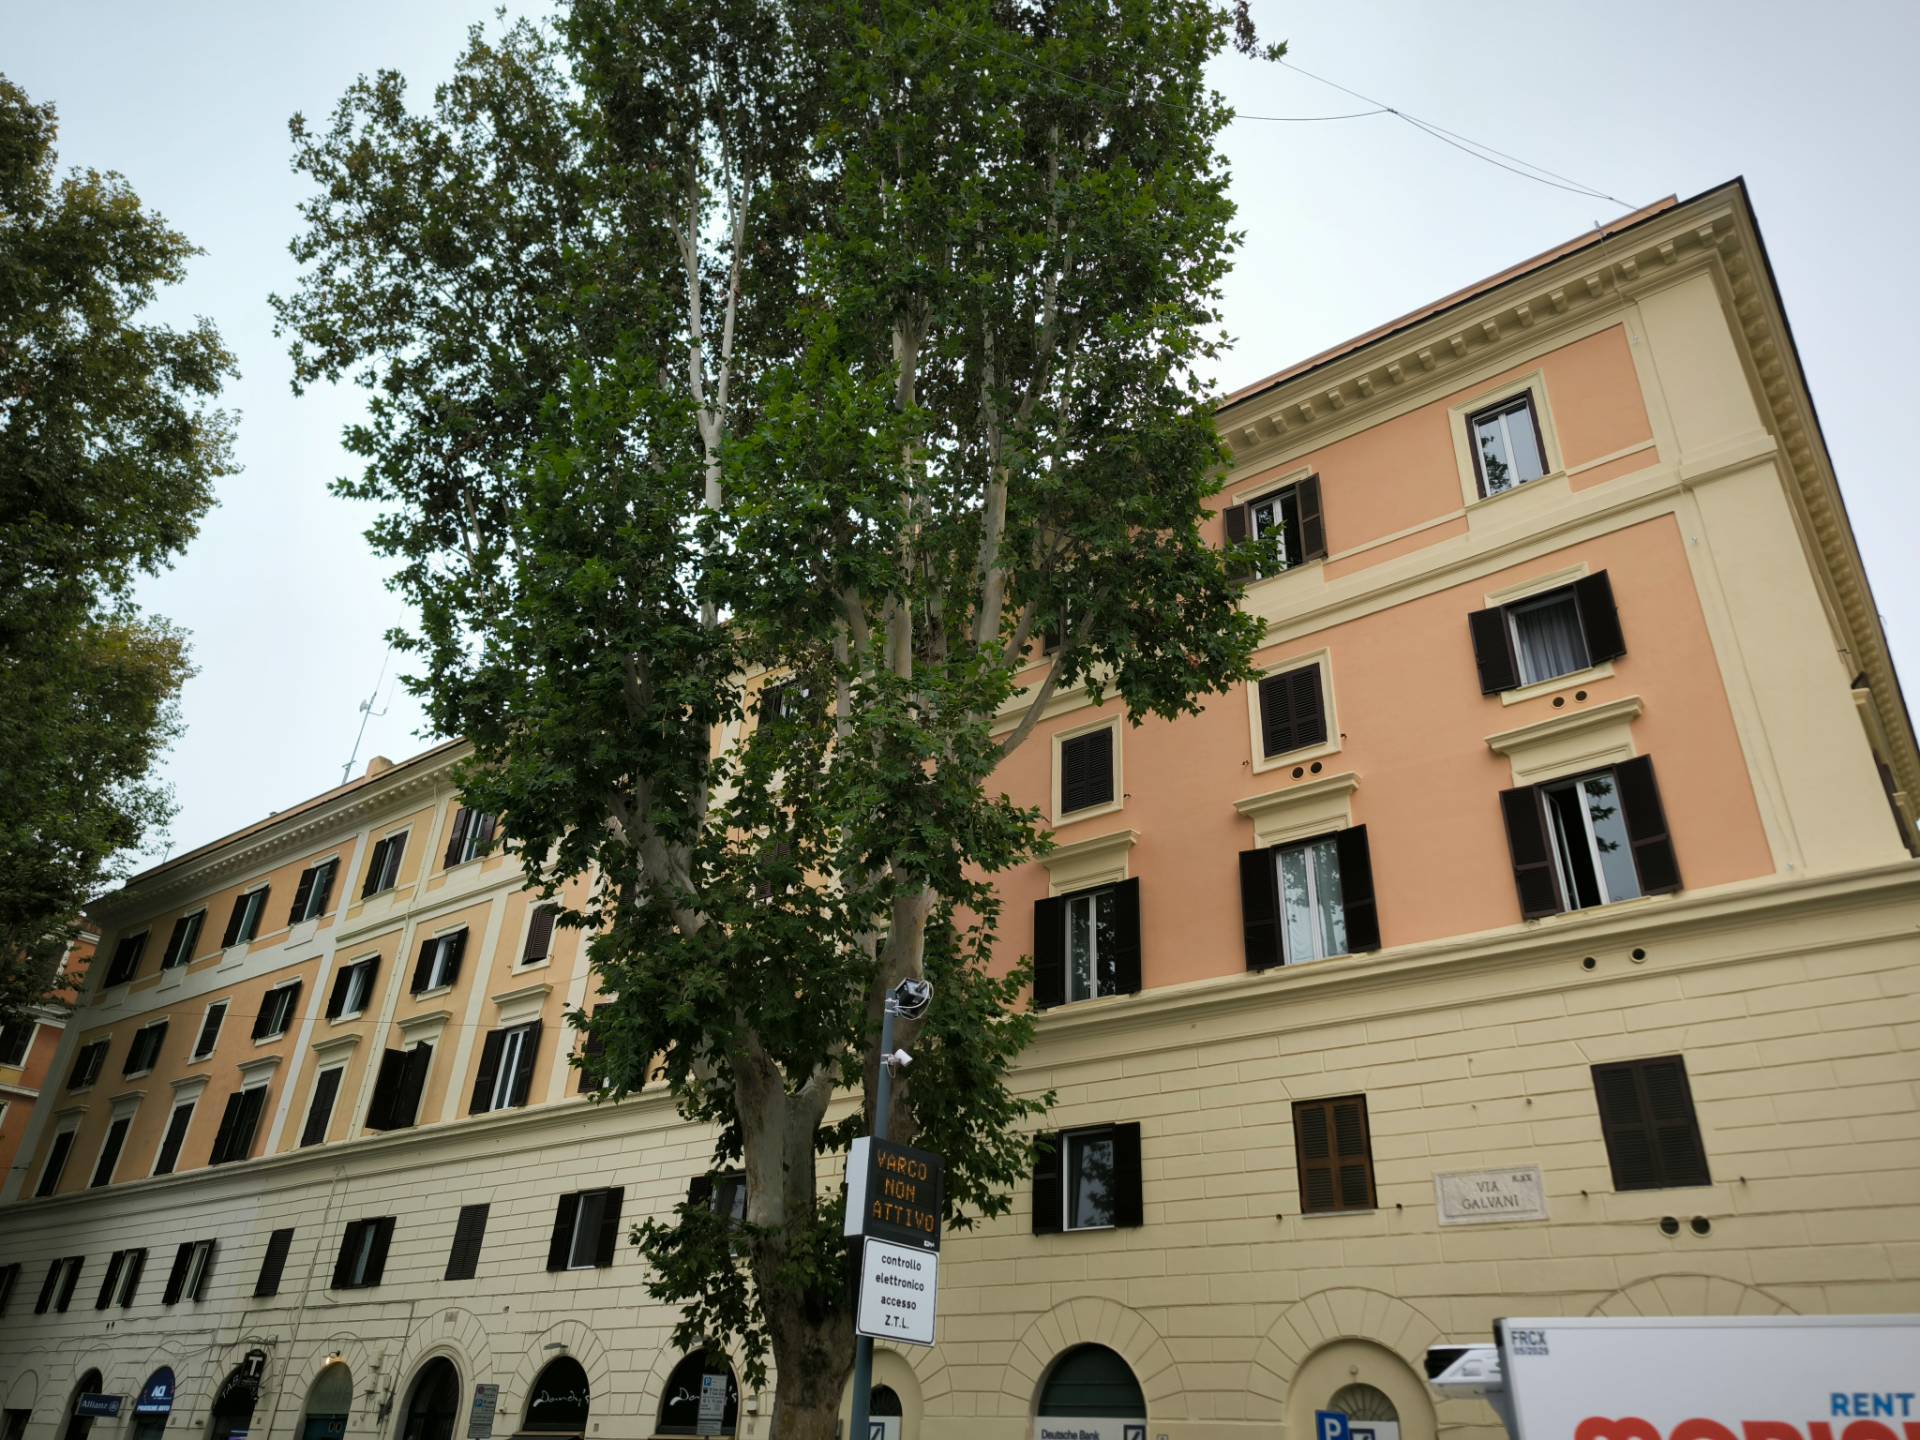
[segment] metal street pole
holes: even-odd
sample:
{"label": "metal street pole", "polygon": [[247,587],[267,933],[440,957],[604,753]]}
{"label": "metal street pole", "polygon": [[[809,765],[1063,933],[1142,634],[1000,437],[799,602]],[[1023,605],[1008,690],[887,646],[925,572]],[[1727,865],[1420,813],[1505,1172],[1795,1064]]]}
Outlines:
{"label": "metal street pole", "polygon": [[[849,1440],[867,1440],[869,1430],[874,1340],[870,1337],[857,1334]],[[893,1023],[896,1010],[894,997],[889,993],[884,1003],[873,1139],[886,1140],[892,1078]],[[864,1250],[865,1239],[861,1236],[860,1243]]]}

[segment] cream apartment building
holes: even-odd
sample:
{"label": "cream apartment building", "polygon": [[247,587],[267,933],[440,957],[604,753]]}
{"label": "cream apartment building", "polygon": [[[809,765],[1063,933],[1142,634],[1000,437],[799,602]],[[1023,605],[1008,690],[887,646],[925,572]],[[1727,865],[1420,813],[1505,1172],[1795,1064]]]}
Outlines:
{"label": "cream apartment building", "polygon": [[[934,1349],[881,1348],[878,1405],[913,1440],[1028,1437],[1067,1417],[1100,1434],[1215,1440],[1308,1435],[1314,1409],[1343,1408],[1376,1440],[1488,1434],[1490,1410],[1430,1399],[1419,1377],[1429,1343],[1485,1339],[1498,1315],[1842,1313],[1920,1311],[1920,756],[1744,187],[1640,211],[1225,399],[1218,422],[1233,455],[1217,533],[1280,532],[1285,565],[1247,581],[1243,603],[1268,623],[1260,680],[1179,722],[1137,728],[1069,693],[1002,771],[1007,790],[1052,816],[1058,848],[1006,882],[1005,959],[1034,954],[1041,1026],[1016,1083],[1059,1096],[1044,1128],[1056,1143],[1004,1219],[945,1244]],[[595,1105],[566,1016],[597,1001],[576,933],[558,930],[454,793],[450,745],[364,777],[137,877],[94,910],[102,945],[11,1173],[0,1210],[0,1440],[195,1440],[768,1434],[779,1386],[742,1390],[737,1359],[679,1353],[623,1230],[694,1196],[731,1206],[738,1191],[661,1095]]]}

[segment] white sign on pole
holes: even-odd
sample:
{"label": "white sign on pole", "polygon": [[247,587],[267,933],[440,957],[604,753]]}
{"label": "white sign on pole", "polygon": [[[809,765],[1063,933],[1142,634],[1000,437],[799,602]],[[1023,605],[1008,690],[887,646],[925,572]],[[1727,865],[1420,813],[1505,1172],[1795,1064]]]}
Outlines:
{"label": "white sign on pole", "polygon": [[871,1238],[864,1241],[856,1330],[860,1335],[925,1346],[933,1346],[938,1254]]}
{"label": "white sign on pole", "polygon": [[720,1435],[723,1431],[726,1405],[731,1379],[730,1374],[703,1374],[696,1419],[696,1435]]}
{"label": "white sign on pole", "polygon": [[1439,1173],[1434,1176],[1438,1220],[1443,1226],[1544,1220],[1548,1218],[1542,1170],[1535,1164],[1496,1170]]}

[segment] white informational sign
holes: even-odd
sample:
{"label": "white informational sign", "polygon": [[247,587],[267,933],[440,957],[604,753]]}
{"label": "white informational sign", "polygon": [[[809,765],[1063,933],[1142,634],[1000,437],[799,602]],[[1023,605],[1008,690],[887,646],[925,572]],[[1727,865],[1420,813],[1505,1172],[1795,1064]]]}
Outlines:
{"label": "white informational sign", "polygon": [[1507,1391],[1519,1440],[1895,1440],[1920,1430],[1920,1318],[1910,1316],[1849,1317],[1509,1319],[1499,1322]]}
{"label": "white informational sign", "polygon": [[870,1417],[868,1424],[868,1440],[902,1440],[902,1417],[894,1416]]}
{"label": "white informational sign", "polygon": [[1040,1417],[1035,1420],[1034,1440],[1147,1440],[1147,1422],[1143,1420],[1072,1417]]}
{"label": "white informational sign", "polygon": [[703,1374],[697,1413],[695,1433],[699,1435],[718,1435],[723,1433],[726,1405],[730,1383],[729,1374]]}
{"label": "white informational sign", "polygon": [[1400,1440],[1400,1424],[1396,1421],[1350,1420],[1348,1432],[1352,1440]]}
{"label": "white informational sign", "polygon": [[935,1309],[938,1253],[869,1238],[864,1243],[856,1331],[860,1335],[925,1346],[934,1344]]}
{"label": "white informational sign", "polygon": [[1543,1221],[1548,1219],[1542,1170],[1536,1164],[1494,1170],[1440,1173],[1434,1177],[1438,1218],[1441,1225],[1464,1225],[1522,1221]]}

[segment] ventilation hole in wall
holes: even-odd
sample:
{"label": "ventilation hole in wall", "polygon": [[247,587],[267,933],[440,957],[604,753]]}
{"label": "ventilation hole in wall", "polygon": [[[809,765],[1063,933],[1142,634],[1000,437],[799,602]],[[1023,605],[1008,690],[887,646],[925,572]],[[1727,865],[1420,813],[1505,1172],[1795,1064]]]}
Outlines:
{"label": "ventilation hole in wall", "polygon": [[1564,707],[1566,700],[1564,696],[1555,696],[1552,702],[1553,708],[1560,708]]}
{"label": "ventilation hole in wall", "polygon": [[1663,1233],[1669,1236],[1677,1235],[1679,1228],[1679,1222],[1676,1217],[1666,1216],[1660,1220],[1659,1227]]}
{"label": "ventilation hole in wall", "polygon": [[1304,767],[1299,766],[1295,766],[1292,771],[1292,778],[1299,779],[1305,774]]}
{"label": "ventilation hole in wall", "polygon": [[1704,1236],[1710,1233],[1712,1228],[1711,1221],[1705,1216],[1694,1216],[1691,1221],[1691,1230],[1697,1235]]}
{"label": "ventilation hole in wall", "polygon": [[1583,689],[1576,692],[1574,697],[1578,701],[1585,701],[1588,697],[1588,692]]}
{"label": "ventilation hole in wall", "polygon": [[1640,948],[1636,947],[1631,953],[1631,958],[1636,962],[1643,962],[1647,957],[1647,953],[1644,948]]}
{"label": "ventilation hole in wall", "polygon": [[1323,766],[1321,762],[1316,761],[1311,764],[1310,769],[1311,773],[1318,774],[1322,772]]}
{"label": "ventilation hole in wall", "polygon": [[1587,956],[1581,962],[1582,968],[1586,970],[1591,971],[1597,968],[1597,959],[1592,956]]}

